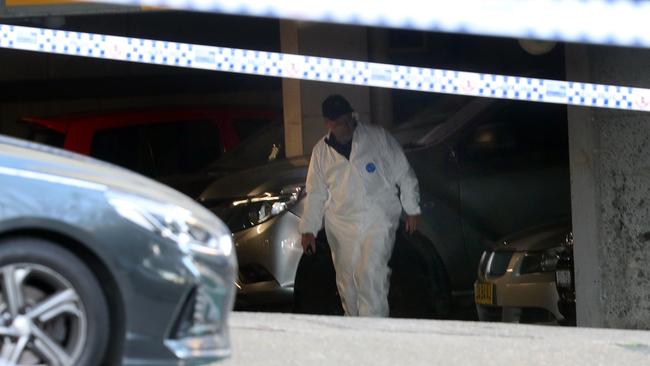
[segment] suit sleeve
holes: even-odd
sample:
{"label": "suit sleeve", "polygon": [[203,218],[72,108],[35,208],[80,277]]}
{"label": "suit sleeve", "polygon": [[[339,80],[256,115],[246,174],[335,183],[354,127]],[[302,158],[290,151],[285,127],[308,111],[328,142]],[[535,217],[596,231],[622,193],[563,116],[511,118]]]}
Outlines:
{"label": "suit sleeve", "polygon": [[400,144],[389,132],[384,130],[387,143],[388,160],[390,163],[393,180],[400,189],[400,198],[404,211],[409,215],[417,215],[421,214],[420,201],[419,184],[416,176],[408,161]]}
{"label": "suit sleeve", "polygon": [[322,227],[325,204],[328,197],[328,192],[319,160],[319,151],[316,147],[312,153],[307,175],[306,186],[305,210],[301,218],[299,228],[300,233],[313,233],[315,236]]}

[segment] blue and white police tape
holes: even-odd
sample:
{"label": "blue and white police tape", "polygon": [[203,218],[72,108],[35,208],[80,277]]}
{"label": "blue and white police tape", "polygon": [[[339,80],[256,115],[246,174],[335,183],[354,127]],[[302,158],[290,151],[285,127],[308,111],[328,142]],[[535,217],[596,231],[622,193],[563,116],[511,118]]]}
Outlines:
{"label": "blue and white police tape", "polygon": [[573,82],[415,67],[269,52],[209,46],[96,34],[7,25],[0,24],[0,48],[4,48],[141,63],[286,78],[347,84],[362,86],[392,88],[428,92],[540,102],[629,110],[650,111],[650,89]]}
{"label": "blue and white police tape", "polygon": [[301,20],[443,32],[600,44],[650,48],[650,33],[647,24],[650,17],[650,2],[635,0],[466,0],[440,1],[404,0],[330,0],[326,1],[314,0],[173,0],[90,0],[108,3],[127,5],[147,5],[179,9],[240,15],[272,17]]}

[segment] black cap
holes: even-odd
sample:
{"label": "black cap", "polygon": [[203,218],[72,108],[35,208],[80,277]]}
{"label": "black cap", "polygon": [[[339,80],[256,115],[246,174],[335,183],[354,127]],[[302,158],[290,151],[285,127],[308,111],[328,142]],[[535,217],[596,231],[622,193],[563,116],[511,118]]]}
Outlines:
{"label": "black cap", "polygon": [[337,94],[328,96],[322,103],[322,111],[323,117],[327,118],[331,120],[335,120],[343,115],[354,112],[350,104],[343,96]]}

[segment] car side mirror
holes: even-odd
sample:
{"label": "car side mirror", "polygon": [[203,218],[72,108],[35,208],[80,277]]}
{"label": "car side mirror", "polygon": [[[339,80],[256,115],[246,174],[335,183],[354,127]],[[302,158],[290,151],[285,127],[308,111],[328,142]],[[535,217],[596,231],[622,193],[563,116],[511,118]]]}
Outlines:
{"label": "car side mirror", "polygon": [[271,161],[275,161],[278,157],[280,153],[280,145],[278,144],[273,144],[267,160],[270,162]]}

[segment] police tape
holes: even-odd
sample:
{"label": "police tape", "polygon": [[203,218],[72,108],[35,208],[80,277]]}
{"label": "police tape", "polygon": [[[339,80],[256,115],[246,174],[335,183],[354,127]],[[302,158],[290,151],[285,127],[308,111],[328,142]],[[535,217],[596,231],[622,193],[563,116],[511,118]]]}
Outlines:
{"label": "police tape", "polygon": [[180,43],[88,33],[46,29],[0,24],[0,48],[4,48],[150,64],[216,71],[356,85],[360,86],[390,88],[427,92],[539,102],[628,110],[650,111],[650,89],[500,75],[376,63],[339,59]]}
{"label": "police tape", "polygon": [[196,11],[214,12],[234,15],[257,16],[358,25],[468,34],[535,39],[650,48],[650,34],[647,23],[650,18],[650,2],[635,0],[467,0],[441,1],[403,0],[330,0],[326,1],[314,0],[158,0],[90,0],[125,5],[146,5]]}

